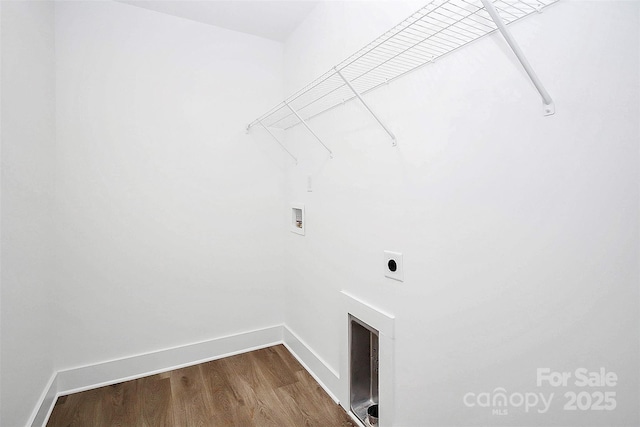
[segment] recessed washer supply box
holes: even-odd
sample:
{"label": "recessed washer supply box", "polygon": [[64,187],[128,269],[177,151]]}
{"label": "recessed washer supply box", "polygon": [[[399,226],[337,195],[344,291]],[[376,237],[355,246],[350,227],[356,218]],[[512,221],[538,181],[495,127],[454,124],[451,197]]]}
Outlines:
{"label": "recessed washer supply box", "polygon": [[298,203],[291,203],[291,221],[290,230],[296,234],[305,235],[305,211],[304,204]]}

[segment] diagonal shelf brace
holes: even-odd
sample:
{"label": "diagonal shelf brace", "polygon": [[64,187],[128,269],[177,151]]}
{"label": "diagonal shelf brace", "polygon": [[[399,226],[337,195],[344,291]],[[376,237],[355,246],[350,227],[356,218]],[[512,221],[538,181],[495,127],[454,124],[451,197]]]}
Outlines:
{"label": "diagonal shelf brace", "polygon": [[491,0],[481,0],[484,7],[496,25],[498,29],[518,59],[534,85],[540,94],[543,102],[545,116],[552,115],[555,113],[555,106],[551,97],[529,63],[524,54],[499,15]]}
{"label": "diagonal shelf brace", "polygon": [[285,101],[284,103],[306,128],[318,141],[325,149],[329,152],[330,158],[333,158],[333,154],[331,150],[327,147],[314,131],[310,128],[304,119]]}
{"label": "diagonal shelf brace", "polygon": [[[269,134],[281,147],[295,162],[296,166],[298,164],[298,160],[272,132],[258,119],[257,121]],[[251,125],[247,128],[248,129],[249,129]]]}
{"label": "diagonal shelf brace", "polygon": [[364,100],[360,94],[356,90],[352,85],[344,76],[337,67],[334,67],[335,72],[340,76],[345,83],[371,114],[391,138],[392,140],[392,145],[395,146],[397,145],[397,141],[395,136],[385,125],[374,112]]}

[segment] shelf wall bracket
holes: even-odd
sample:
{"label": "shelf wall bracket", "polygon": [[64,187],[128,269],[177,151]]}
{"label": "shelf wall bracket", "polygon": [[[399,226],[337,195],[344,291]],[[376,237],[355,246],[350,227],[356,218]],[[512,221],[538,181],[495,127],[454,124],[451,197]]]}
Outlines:
{"label": "shelf wall bracket", "polygon": [[553,100],[529,63],[524,54],[499,15],[491,0],[481,0],[484,7],[496,25],[498,29],[512,50],[523,67],[542,98],[543,104],[543,112],[545,116],[553,115],[555,112],[555,106]]}
{"label": "shelf wall bracket", "polygon": [[332,152],[324,143],[319,137],[309,126],[306,122],[298,113],[295,109],[294,109],[285,101],[284,103],[289,109],[300,121],[306,128],[318,141],[328,152],[330,156],[330,158],[333,158],[333,154]]}
{"label": "shelf wall bracket", "polygon": [[[257,121],[269,134],[281,147],[295,162],[296,166],[298,164],[298,160],[272,132],[271,132],[267,126],[266,126],[258,119]],[[250,124],[247,128],[248,131],[251,126]]]}
{"label": "shelf wall bracket", "polygon": [[360,94],[344,76],[337,67],[334,67],[335,72],[338,74],[345,83],[371,114],[391,138],[392,140],[392,145],[395,146],[397,145],[397,141],[395,136],[379,118],[375,113],[364,100]]}

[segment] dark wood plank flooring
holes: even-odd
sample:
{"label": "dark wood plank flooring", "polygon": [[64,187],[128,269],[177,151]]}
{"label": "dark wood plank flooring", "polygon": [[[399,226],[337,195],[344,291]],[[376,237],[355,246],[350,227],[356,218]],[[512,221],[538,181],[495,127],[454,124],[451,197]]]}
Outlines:
{"label": "dark wood plank flooring", "polygon": [[282,344],[259,350],[143,378],[61,397],[57,401],[46,427],[116,427],[157,427],[168,426],[191,427],[201,426],[268,427],[354,427],[352,420],[340,406],[335,403]]}

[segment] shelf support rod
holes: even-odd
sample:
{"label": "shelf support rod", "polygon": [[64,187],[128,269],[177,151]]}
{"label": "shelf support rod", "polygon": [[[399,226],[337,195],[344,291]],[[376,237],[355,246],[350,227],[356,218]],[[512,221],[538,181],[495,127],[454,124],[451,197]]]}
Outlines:
{"label": "shelf support rod", "polygon": [[552,115],[555,113],[555,106],[551,97],[531,66],[517,43],[499,15],[491,0],[481,0],[486,10],[496,25],[498,29],[512,50],[523,67],[542,98],[545,116]]}
{"label": "shelf support rod", "polygon": [[390,136],[392,140],[392,145],[395,146],[397,145],[397,141],[395,136],[384,124],[370,107],[364,100],[360,94],[336,67],[334,67],[335,72],[340,76],[345,83],[371,114],[386,132]]}
{"label": "shelf support rod", "polygon": [[[258,119],[257,121],[269,134],[281,147],[295,162],[296,166],[298,164],[298,160],[297,159],[285,146],[269,129],[267,126],[266,126]],[[250,127],[250,125],[247,129],[247,131]]]}
{"label": "shelf support rod", "polygon": [[313,131],[302,117],[285,101],[284,103],[306,128],[318,141],[328,152],[330,156],[330,158],[333,158],[333,154],[331,150],[327,147],[314,131]]}

